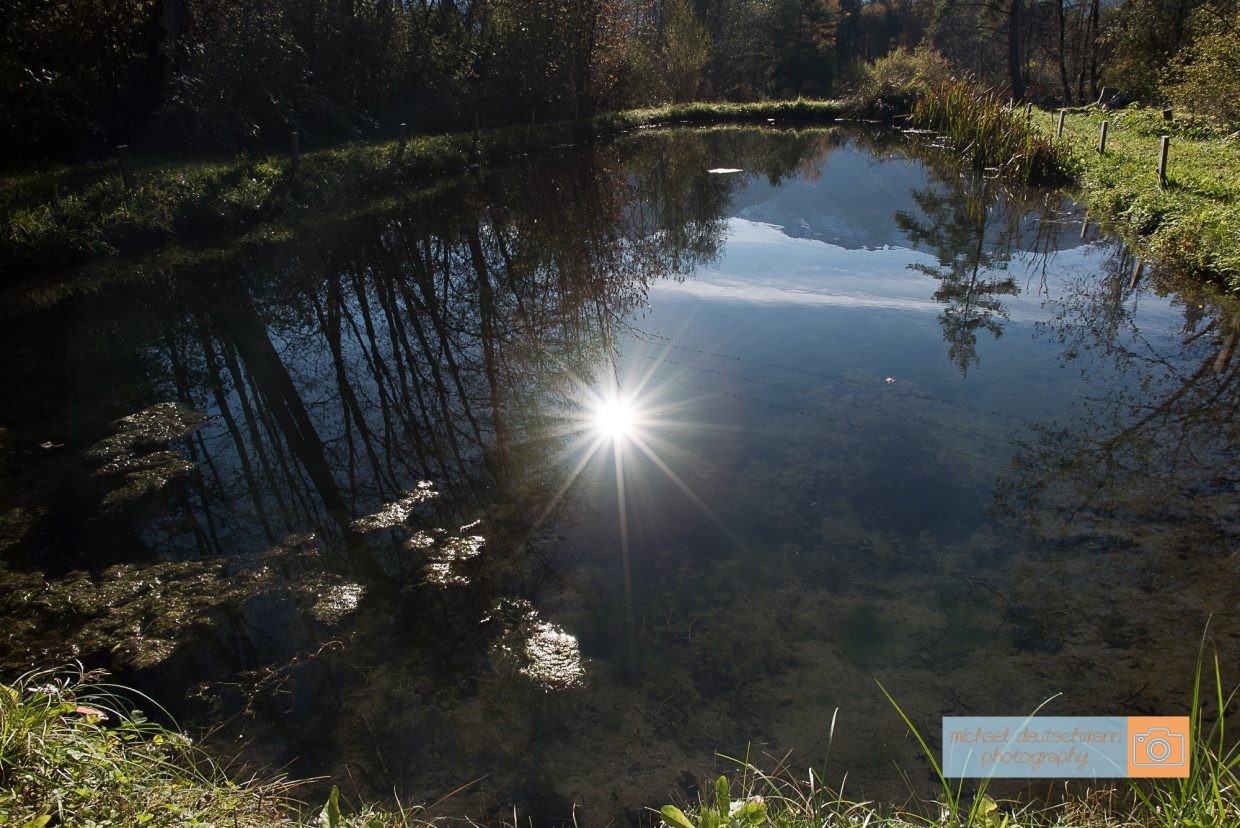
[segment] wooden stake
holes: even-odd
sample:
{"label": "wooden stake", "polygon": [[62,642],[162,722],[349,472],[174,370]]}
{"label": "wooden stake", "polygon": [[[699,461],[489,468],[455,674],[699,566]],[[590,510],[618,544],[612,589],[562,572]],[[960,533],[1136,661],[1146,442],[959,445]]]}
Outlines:
{"label": "wooden stake", "polygon": [[298,131],[292,131],[290,138],[291,166],[293,171],[297,171],[300,164],[300,137]]}
{"label": "wooden stake", "polygon": [[116,149],[122,180],[125,188],[131,190],[136,187],[135,179],[129,163],[128,145],[118,145]]}
{"label": "wooden stake", "polygon": [[1170,136],[1164,135],[1161,137],[1157,172],[1158,170],[1158,182],[1160,188],[1165,187],[1166,183],[1166,169],[1168,156]]}
{"label": "wooden stake", "polygon": [[1223,374],[1234,351],[1237,339],[1237,331],[1234,329],[1228,333],[1224,339],[1219,352],[1214,363],[1214,371],[1219,374]]}
{"label": "wooden stake", "polygon": [[1130,280],[1129,287],[1131,289],[1136,287],[1143,272],[1144,266],[1143,260],[1138,259],[1135,266]]}
{"label": "wooden stake", "polygon": [[1062,138],[1062,135],[1065,123],[1066,110],[1061,109],[1059,112],[1058,119],[1056,138]]}
{"label": "wooden stake", "polygon": [[1083,220],[1081,233],[1079,238],[1083,241],[1086,239],[1088,232],[1090,222],[1089,218],[1088,213],[1086,213]]}
{"label": "wooden stake", "polygon": [[1103,154],[1105,151],[1106,138],[1107,138],[1109,122],[1107,121],[1103,121],[1100,128],[1099,142],[1097,148],[1098,153]]}

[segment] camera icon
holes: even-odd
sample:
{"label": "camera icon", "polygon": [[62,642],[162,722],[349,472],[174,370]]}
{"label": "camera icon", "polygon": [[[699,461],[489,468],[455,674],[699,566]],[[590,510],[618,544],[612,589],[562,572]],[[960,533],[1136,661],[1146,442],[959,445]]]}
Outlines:
{"label": "camera icon", "polygon": [[1150,727],[1146,732],[1134,734],[1132,744],[1132,764],[1139,766],[1155,766],[1174,767],[1183,765],[1185,760],[1184,739],[1183,734],[1173,733],[1165,728]]}

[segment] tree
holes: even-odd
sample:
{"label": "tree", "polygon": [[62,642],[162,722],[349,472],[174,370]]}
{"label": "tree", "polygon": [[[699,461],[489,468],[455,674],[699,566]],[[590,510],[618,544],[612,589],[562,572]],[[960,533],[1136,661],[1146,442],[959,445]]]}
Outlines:
{"label": "tree", "polygon": [[1214,17],[1226,19],[1236,12],[1236,0],[1122,0],[1118,5],[1104,9],[1101,23],[1102,41],[1109,54],[1102,75],[1107,84],[1122,89],[1130,95],[1148,100],[1158,97],[1161,77],[1168,66],[1182,50],[1188,49],[1198,28]]}
{"label": "tree", "polygon": [[710,57],[711,41],[707,30],[697,18],[688,0],[670,0],[667,6],[667,24],[662,56],[664,79],[668,93],[674,102],[681,102],[693,99],[702,81],[702,72]]}
{"label": "tree", "polygon": [[775,69],[776,90],[782,94],[822,96],[829,93],[834,77],[836,33],[844,14],[838,0],[777,0],[775,5],[773,41],[778,56]]}
{"label": "tree", "polygon": [[971,66],[980,77],[991,74],[995,59],[986,55],[997,47],[1002,56],[1003,74],[1014,98],[1021,99],[1025,94],[1024,64],[1025,60],[1024,45],[1025,0],[983,0],[979,2],[968,0],[939,0],[932,27],[932,37],[942,50],[962,65]]}

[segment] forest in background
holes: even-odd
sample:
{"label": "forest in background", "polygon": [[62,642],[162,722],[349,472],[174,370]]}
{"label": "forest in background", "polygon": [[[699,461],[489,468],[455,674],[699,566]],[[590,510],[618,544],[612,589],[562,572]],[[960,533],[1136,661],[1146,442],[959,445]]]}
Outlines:
{"label": "forest in background", "polygon": [[841,96],[856,90],[868,63],[914,50],[980,82],[1049,106],[1093,102],[1106,86],[1146,103],[1169,103],[1235,122],[1240,116],[1240,2],[1236,0],[2,0],[0,13],[0,142],[7,167],[38,159],[95,157],[124,142],[146,151],[236,152],[274,146],[295,129],[310,143],[395,134],[402,122],[414,133],[557,120],[668,101]]}

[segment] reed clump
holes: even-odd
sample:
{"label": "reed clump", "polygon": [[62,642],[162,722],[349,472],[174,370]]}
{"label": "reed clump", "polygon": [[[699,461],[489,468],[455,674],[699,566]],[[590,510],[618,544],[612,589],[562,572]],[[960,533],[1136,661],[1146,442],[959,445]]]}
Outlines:
{"label": "reed clump", "polygon": [[1015,109],[997,93],[967,80],[954,78],[930,84],[915,101],[909,118],[914,125],[940,133],[948,139],[961,154],[980,166],[993,169],[1000,174],[1028,182],[1056,182],[1066,180],[1066,155],[1053,139],[1032,124],[1024,108]]}

